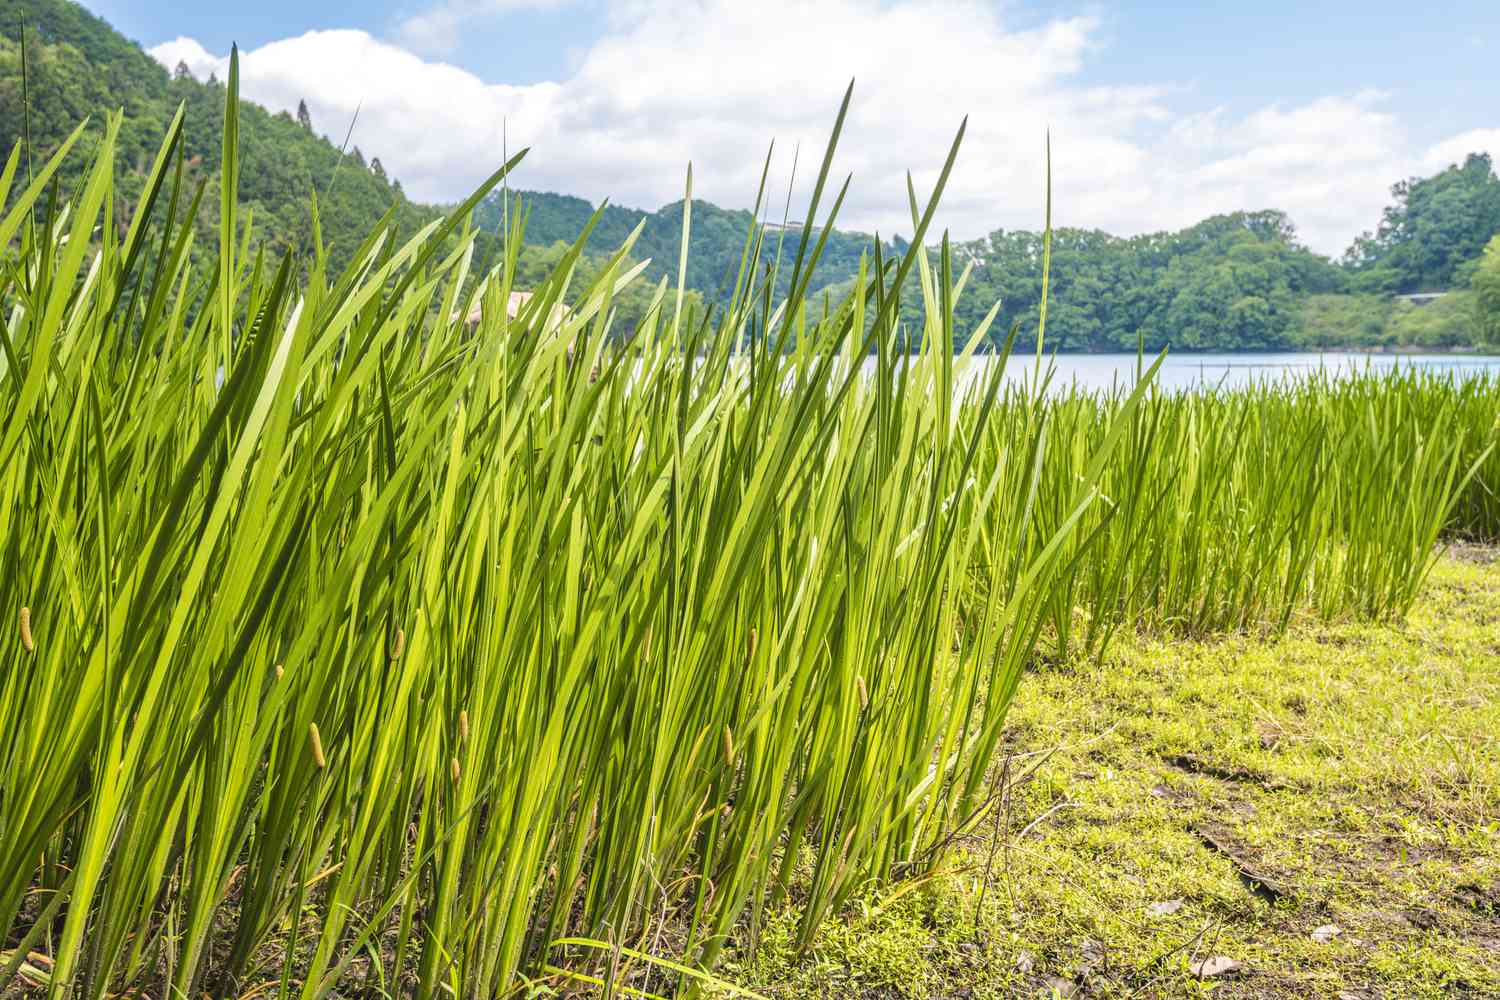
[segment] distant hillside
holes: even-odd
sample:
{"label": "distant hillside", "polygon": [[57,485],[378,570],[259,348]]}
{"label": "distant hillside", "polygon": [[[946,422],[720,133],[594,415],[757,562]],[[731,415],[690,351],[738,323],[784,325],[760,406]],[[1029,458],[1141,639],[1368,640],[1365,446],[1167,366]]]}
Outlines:
{"label": "distant hillside", "polygon": [[[1050,347],[1083,351],[1151,349],[1249,350],[1313,346],[1463,345],[1496,326],[1463,303],[1491,301],[1462,294],[1437,309],[1413,314],[1392,305],[1390,293],[1469,288],[1484,246],[1500,229],[1500,182],[1488,157],[1475,156],[1432,177],[1399,182],[1379,227],[1361,237],[1338,264],[1300,246],[1290,219],[1276,211],[1238,212],[1215,217],[1183,230],[1123,238],[1096,231],[1064,229],[1055,232],[1047,338]],[[206,188],[200,222],[206,234],[215,227],[224,90],[221,84],[167,71],[137,45],[70,0],[10,0],[0,30],[0,148],[10,150],[27,126],[18,25],[28,30],[29,124],[34,159],[46,158],[85,116],[95,115],[94,136],[104,111],[123,107],[119,218],[132,204],[177,104],[186,105],[187,176]],[[304,114],[273,113],[247,102],[241,110],[241,202],[254,212],[257,243],[273,251],[308,251],[308,205],[316,193],[325,241],[339,265],[389,209],[410,230],[445,210],[409,201],[375,156],[338,149]],[[1021,347],[1033,342],[1041,290],[1041,233],[997,230],[982,239],[955,244],[956,268],[971,261],[976,267],[956,311],[960,339],[998,300],[1003,306],[993,334],[998,341],[1012,320],[1022,325]],[[686,284],[708,302],[723,301],[737,274],[752,214],[694,200]],[[677,278],[683,209],[680,201],[652,211],[610,205],[591,238],[585,274],[644,222],[633,256],[651,260],[646,279]],[[535,279],[579,235],[594,209],[587,200],[565,194],[512,191],[512,212],[529,216],[520,279]],[[830,232],[813,290],[846,291],[873,242],[866,233]],[[505,205],[498,192],[480,204],[475,222],[491,235],[498,230]],[[625,322],[649,300],[649,283],[622,300]],[[903,311],[915,321],[921,314],[916,282],[904,290]],[[492,235],[479,242],[479,267],[493,259],[497,243]],[[75,154],[62,182],[77,178],[87,158]]]}
{"label": "distant hillside", "polygon": [[[690,241],[686,284],[716,301],[730,293],[739,270],[747,236],[756,221],[750,211],[723,208],[696,198],[692,207]],[[634,257],[653,261],[646,275],[652,280],[666,275],[675,281],[681,246],[683,203],[678,201],[651,212],[608,204],[589,244],[602,252],[616,249],[642,221],[646,224],[635,246]],[[523,202],[528,212],[526,240],[542,244],[576,239],[594,211],[594,205],[579,197],[556,193],[512,192],[512,212]],[[834,230],[828,237],[813,290],[841,281],[857,273],[860,255],[873,247],[873,237],[864,233]],[[505,202],[498,192],[484,200],[476,213],[477,223],[488,230],[499,227]],[[787,254],[794,253],[801,231],[787,231]]]}
{"label": "distant hillside", "polygon": [[[184,73],[170,74],[136,44],[115,32],[106,22],[68,0],[9,0],[0,30],[0,146],[8,153],[25,129],[19,27],[26,24],[32,158],[43,162],[85,117],[92,116],[91,142],[99,135],[104,112],[123,108],[125,116],[119,143],[121,207],[133,204],[178,103],[186,104],[185,139],[189,182],[205,184],[202,224],[206,233],[216,227],[224,90],[217,82],[199,82]],[[241,202],[253,211],[259,240],[272,250],[307,247],[309,195],[317,192],[325,240],[332,245],[335,261],[341,261],[393,204],[404,222],[415,225],[435,215],[435,209],[406,201],[397,182],[387,179],[377,165],[341,157],[337,148],[286,113],[273,114],[245,101],[241,111]],[[63,174],[65,182],[81,173],[87,158],[75,154]]]}

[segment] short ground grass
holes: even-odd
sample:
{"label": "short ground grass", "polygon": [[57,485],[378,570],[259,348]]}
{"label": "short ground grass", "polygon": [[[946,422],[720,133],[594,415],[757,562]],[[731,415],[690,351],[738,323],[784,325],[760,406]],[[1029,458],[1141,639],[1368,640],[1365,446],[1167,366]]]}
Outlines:
{"label": "short ground grass", "polygon": [[[1101,662],[1046,668],[1027,677],[1009,719],[1010,777],[1030,776],[1011,791],[995,827],[971,838],[941,876],[871,891],[861,905],[827,925],[808,955],[792,954],[796,901],[768,924],[758,953],[731,961],[728,976],[775,997],[959,998],[1047,996],[1156,997],[1500,997],[1500,563],[1493,552],[1464,549],[1441,560],[1408,620],[1397,625],[1297,623],[1285,637],[1236,636],[1196,642],[1121,639]],[[1214,958],[1230,959],[1239,967],[1203,978]]]}

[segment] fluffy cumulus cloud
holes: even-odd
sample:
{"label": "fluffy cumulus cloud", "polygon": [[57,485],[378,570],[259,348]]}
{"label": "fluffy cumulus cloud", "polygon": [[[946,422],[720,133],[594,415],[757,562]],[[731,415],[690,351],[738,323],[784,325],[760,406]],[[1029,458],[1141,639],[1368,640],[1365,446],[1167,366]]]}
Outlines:
{"label": "fluffy cumulus cloud", "polygon": [[1454,164],[1460,164],[1472,153],[1486,153],[1500,166],[1500,129],[1473,129],[1434,145],[1423,158],[1422,166],[1425,172],[1437,171]]}
{"label": "fluffy cumulus cloud", "polygon": [[151,55],[172,70],[184,65],[196,77],[203,78],[212,73],[216,73],[228,62],[209,52],[193,38],[180,36],[175,39],[153,47],[150,51]]}
{"label": "fluffy cumulus cloud", "polygon": [[1177,200],[1198,214],[1240,206],[1251,208],[1274,207],[1288,211],[1306,242],[1324,252],[1337,253],[1357,231],[1372,224],[1387,201],[1388,186],[1405,168],[1404,135],[1394,116],[1380,109],[1385,96],[1368,92],[1347,96],[1323,98],[1292,107],[1271,106],[1232,120],[1221,111],[1189,115],[1175,122],[1169,139],[1156,149],[1165,169],[1154,195],[1163,201]]}
{"label": "fluffy cumulus cloud", "polygon": [[399,42],[420,52],[441,54],[452,51],[460,42],[462,32],[466,26],[485,17],[525,8],[543,8],[563,5],[567,0],[444,0],[434,6],[406,17],[397,26],[396,35]]}
{"label": "fluffy cumulus cloud", "polygon": [[[445,0],[383,40],[357,30],[315,32],[267,44],[241,55],[244,95],[278,110],[306,99],[319,130],[341,137],[358,107],[355,141],[422,200],[455,200],[498,165],[504,143],[532,149],[515,182],[650,208],[681,196],[685,165],[694,164],[695,194],[729,206],[753,201],[770,139],[778,143],[772,176],[786,191],[793,150],[801,146],[796,195],[806,195],[844,87],[855,78],[855,95],[834,170],[855,176],[840,224],[884,233],[911,232],[904,177],[910,169],[920,196],[931,188],[964,114],[969,126],[939,222],[961,238],[1041,223],[1045,187],[1045,137],[1051,132],[1057,222],[1127,233],[1181,226],[1222,210],[1275,207],[1289,211],[1309,245],[1335,253],[1378,216],[1391,180],[1425,165],[1378,93],[1356,93],[1236,115],[1224,109],[1182,109],[1191,97],[1165,87],[1084,85],[1080,74],[1097,42],[1097,24],[1086,16],[1017,27],[993,4],[958,0],[823,0],[620,2],[610,12],[610,30],[582,54],[574,71],[557,81],[518,86],[493,82],[419,52],[438,52],[470,18],[504,7],[558,0]],[[183,60],[196,75],[225,74],[228,61],[187,38],[151,49],[169,67]],[[1494,133],[1451,141],[1498,144]]]}

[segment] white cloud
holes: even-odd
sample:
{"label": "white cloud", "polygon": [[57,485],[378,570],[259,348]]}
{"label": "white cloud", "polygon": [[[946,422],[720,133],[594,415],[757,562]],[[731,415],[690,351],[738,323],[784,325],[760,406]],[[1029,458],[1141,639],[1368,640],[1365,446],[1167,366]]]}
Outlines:
{"label": "white cloud", "polygon": [[465,26],[485,17],[508,11],[560,6],[568,0],[444,0],[434,6],[405,18],[397,25],[396,36],[400,42],[418,51],[433,54],[449,54],[458,46]]}
{"label": "white cloud", "polygon": [[1486,153],[1500,166],[1500,129],[1474,129],[1453,137],[1437,144],[1427,151],[1422,160],[1424,171],[1429,173],[1441,170],[1451,165],[1463,163],[1469,153]]}
{"label": "white cloud", "polygon": [[185,65],[194,77],[205,78],[211,73],[217,73],[223,65],[227,65],[227,61],[213,55],[193,38],[180,36],[175,39],[155,46],[150,51],[151,55],[168,68],[175,71],[180,65]]}
{"label": "white cloud", "polygon": [[1341,251],[1355,233],[1374,224],[1388,199],[1388,187],[1405,172],[1404,133],[1394,116],[1380,109],[1385,95],[1367,92],[1345,97],[1327,97],[1292,107],[1273,105],[1232,121],[1221,111],[1189,116],[1174,124],[1172,139],[1156,152],[1167,171],[1156,193],[1164,201],[1176,200],[1193,215],[1239,207],[1248,209],[1279,208],[1289,213],[1306,243],[1329,254]]}
{"label": "white cloud", "polygon": [[[242,93],[277,110],[306,99],[319,129],[340,137],[359,106],[355,143],[382,161],[416,199],[456,200],[500,163],[503,125],[511,148],[533,147],[515,183],[651,208],[681,196],[685,165],[694,162],[695,194],[721,204],[748,206],[754,196],[769,140],[777,139],[777,177],[784,191],[793,145],[801,143],[798,191],[810,187],[843,88],[856,77],[855,96],[834,170],[856,176],[840,222],[846,227],[910,233],[904,171],[911,168],[920,196],[931,188],[961,117],[969,114],[969,129],[939,221],[964,239],[998,228],[1038,227],[1042,221],[1045,177],[1044,136],[1052,130],[1056,222],[1126,233],[1179,227],[1216,212],[1271,207],[1287,209],[1311,246],[1334,254],[1377,219],[1390,183],[1422,165],[1378,93],[1355,93],[1237,115],[1223,109],[1179,110],[1192,96],[1162,87],[1084,85],[1078,77],[1096,43],[1096,21],[1067,17],[1024,29],[1009,25],[995,5],[974,0],[827,0],[816,4],[798,0],[689,0],[671,5],[617,0],[606,35],[586,49],[565,79],[521,86],[498,84],[359,31],[321,31],[267,44],[242,55]],[[404,42],[435,49],[471,15],[519,0],[445,0],[421,27],[402,28]],[[228,68],[189,38],[151,49],[168,66],[183,58],[198,76]]]}

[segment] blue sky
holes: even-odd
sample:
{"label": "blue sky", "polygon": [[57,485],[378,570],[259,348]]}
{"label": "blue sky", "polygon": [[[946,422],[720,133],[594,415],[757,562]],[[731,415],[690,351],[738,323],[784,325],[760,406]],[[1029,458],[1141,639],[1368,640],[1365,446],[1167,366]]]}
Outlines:
{"label": "blue sky", "polygon": [[[1306,99],[1341,90],[1389,90],[1393,106],[1424,116],[1420,125],[1436,134],[1493,118],[1500,88],[1500,2],[1468,1],[1416,8],[1407,3],[1301,2],[1008,5],[1019,24],[1059,15],[1091,14],[1102,20],[1101,49],[1084,76],[1096,82],[1148,83],[1169,80],[1199,96],[1242,107],[1279,100]],[[315,3],[267,0],[251,5],[183,5],[120,0],[91,0],[87,5],[147,47],[183,34],[195,38],[212,51],[225,51],[233,41],[247,49],[313,29],[360,27],[378,36],[397,36],[401,23],[424,9],[413,1],[356,3],[345,0]],[[494,82],[532,83],[564,76],[577,53],[607,31],[602,3],[542,6],[504,6],[469,23],[459,46],[441,57]]]}
{"label": "blue sky", "polygon": [[728,0],[416,0],[315,3],[269,0],[229,8],[92,0],[87,5],[169,62],[186,55],[195,72],[210,72],[236,40],[246,55],[246,93],[272,106],[306,98],[329,133],[361,107],[358,137],[420,197],[455,198],[485,170],[474,158],[494,144],[503,120],[508,136],[537,147],[533,184],[650,206],[675,197],[686,161],[699,163],[704,196],[728,203],[748,202],[766,141],[818,143],[845,79],[857,77],[855,128],[846,162],[858,179],[847,223],[889,231],[902,227],[902,170],[929,177],[962,111],[971,112],[971,140],[945,219],[959,237],[1035,222],[1041,175],[1040,136],[1053,129],[1060,218],[1071,223],[1133,232],[1188,223],[1196,215],[1236,208],[1284,207],[1316,247],[1333,253],[1374,220],[1391,182],[1500,140],[1500,5],[1491,0],[1421,8],[1391,3],[1119,4],[990,3],[983,0],[771,0],[750,14]]}
{"label": "blue sky", "polygon": [[[247,49],[310,30],[357,27],[379,36],[398,37],[401,23],[424,11],[424,5],[407,0],[399,2],[296,2],[272,0],[246,5],[185,5],[124,0],[85,0],[85,4],[132,38],[148,46],[182,35],[196,38],[212,51],[226,51],[233,42]],[[440,54],[449,61],[494,81],[532,83],[556,77],[567,70],[570,52],[594,41],[603,31],[602,4],[509,7],[476,18],[466,26],[460,47]]]}
{"label": "blue sky", "polygon": [[1479,0],[1427,5],[1387,2],[1304,2],[1184,3],[1099,6],[1104,25],[1099,56],[1087,72],[1095,79],[1173,80],[1192,93],[1243,110],[1268,102],[1307,100],[1326,94],[1368,89],[1387,91],[1391,108],[1413,115],[1413,125],[1436,138],[1449,132],[1496,122],[1496,95],[1500,82],[1500,3]]}

